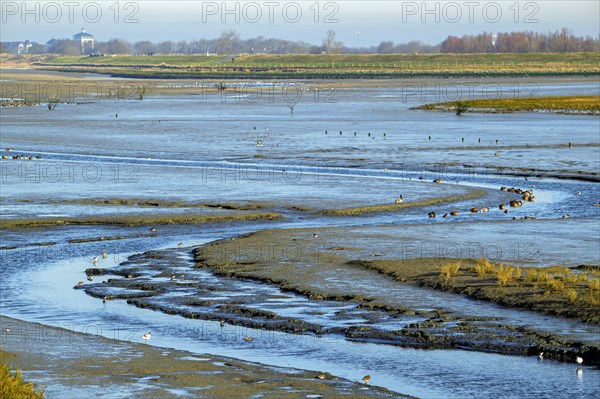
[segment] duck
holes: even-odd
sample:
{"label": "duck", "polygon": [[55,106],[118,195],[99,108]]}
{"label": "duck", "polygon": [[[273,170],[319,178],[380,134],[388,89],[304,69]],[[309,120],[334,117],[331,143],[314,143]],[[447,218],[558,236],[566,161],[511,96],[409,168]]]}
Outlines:
{"label": "duck", "polygon": [[475,207],[474,207],[469,210],[473,213],[475,213],[479,212],[479,209]]}
{"label": "duck", "polygon": [[146,341],[147,342],[151,339],[152,335],[152,333],[150,332],[145,333],[142,337],[142,339]]}
{"label": "duck", "polygon": [[433,212],[429,212],[428,215],[429,218],[434,218],[436,217],[436,213],[432,211]]}
{"label": "duck", "polygon": [[453,216],[458,216],[459,214],[459,212],[457,211],[454,211],[450,212],[450,215]]}
{"label": "duck", "polygon": [[403,197],[401,194],[397,199],[396,197],[395,203],[398,204],[403,202]]}
{"label": "duck", "polygon": [[506,208],[504,204],[500,204],[499,207],[500,210],[505,210],[505,208]]}
{"label": "duck", "polygon": [[443,181],[442,179],[436,178],[438,179],[434,179],[433,182],[436,183],[442,183]]}
{"label": "duck", "polygon": [[180,242],[179,244],[178,242],[178,247],[181,248],[184,246],[182,242]]}
{"label": "duck", "polygon": [[365,384],[369,384],[370,380],[371,380],[371,376],[369,375],[367,375],[363,377],[362,380]]}
{"label": "duck", "polygon": [[108,258],[106,257],[108,256],[106,251],[104,251],[101,253],[101,257],[104,259]]}
{"label": "duck", "polygon": [[480,207],[480,212],[486,213],[484,212],[489,212],[489,208],[487,207],[482,207],[481,209]]}
{"label": "duck", "polygon": [[244,340],[248,342],[250,342],[254,340],[254,338],[250,336],[244,336]]}

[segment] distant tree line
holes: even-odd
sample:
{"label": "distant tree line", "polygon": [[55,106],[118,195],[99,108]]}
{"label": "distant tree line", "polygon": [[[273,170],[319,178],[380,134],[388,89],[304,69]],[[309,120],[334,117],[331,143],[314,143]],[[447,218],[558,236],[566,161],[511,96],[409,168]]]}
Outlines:
{"label": "distant tree line", "polygon": [[[535,32],[483,33],[477,35],[449,36],[439,45],[431,45],[416,41],[410,41],[406,43],[395,43],[391,41],[381,41],[379,45],[359,48],[345,46],[343,42],[336,40],[336,34],[333,30],[327,31],[320,46],[301,41],[294,41],[260,36],[243,40],[235,30],[223,31],[220,36],[214,39],[207,39],[153,42],[147,40],[134,42],[116,38],[104,42],[95,41],[95,52],[107,54],[132,54],[136,55],[159,54],[231,54],[249,53],[290,54],[343,54],[362,53],[366,54],[381,53],[496,53],[519,52],[600,52],[600,44],[598,38],[574,36],[572,32],[566,29],[558,31],[544,34]],[[72,55],[79,55],[81,51],[79,43],[67,39],[51,40],[47,45],[35,43],[28,53],[50,53]]]}
{"label": "distant tree line", "polygon": [[533,32],[520,32],[500,33],[496,35],[491,33],[484,33],[476,35],[467,35],[460,37],[450,36],[440,44],[440,52],[445,53],[516,53],[539,52],[596,52],[600,51],[600,43],[598,38],[574,36],[572,32],[565,28],[559,31],[551,32],[545,34]]}

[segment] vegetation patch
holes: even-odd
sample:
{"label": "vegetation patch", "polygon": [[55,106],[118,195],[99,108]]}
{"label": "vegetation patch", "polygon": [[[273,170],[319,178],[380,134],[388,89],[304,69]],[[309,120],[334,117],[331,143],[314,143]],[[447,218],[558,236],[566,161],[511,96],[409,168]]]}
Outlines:
{"label": "vegetation patch", "polygon": [[464,195],[458,195],[439,198],[435,198],[419,201],[388,204],[374,205],[337,209],[331,209],[322,211],[322,214],[330,216],[355,216],[375,212],[389,212],[398,211],[409,208],[422,207],[446,203],[475,199],[483,197],[486,193],[484,190],[473,190],[469,193]]}
{"label": "vegetation patch", "polygon": [[233,221],[266,220],[279,219],[281,215],[274,212],[258,212],[251,213],[228,215],[161,215],[127,216],[87,217],[50,218],[30,219],[22,219],[0,220],[0,228],[8,229],[11,228],[25,228],[70,225],[117,225],[128,226],[176,224],[200,224],[226,222]]}
{"label": "vegetation patch", "polygon": [[[43,399],[43,390],[39,390],[34,387],[33,383],[28,383],[23,381],[21,372],[18,370],[13,373],[7,364],[2,364],[0,367],[0,398],[23,399]],[[6,355],[4,352],[0,351],[1,358]]]}
{"label": "vegetation patch", "polygon": [[412,108],[419,110],[430,110],[450,112],[454,112],[458,115],[468,112],[503,113],[528,112],[547,112],[577,114],[596,115],[600,114],[600,96],[564,96],[562,97],[542,97],[520,98],[482,99],[463,101],[465,100],[457,101],[427,104]]}

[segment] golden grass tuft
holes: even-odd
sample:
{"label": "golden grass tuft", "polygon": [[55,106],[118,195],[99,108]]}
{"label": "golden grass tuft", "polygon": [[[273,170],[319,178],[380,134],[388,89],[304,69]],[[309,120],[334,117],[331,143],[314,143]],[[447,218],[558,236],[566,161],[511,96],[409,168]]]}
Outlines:
{"label": "golden grass tuft", "polygon": [[600,291],[600,279],[595,279],[595,278],[593,279],[588,279],[588,284],[589,290],[593,292],[596,291]]}
{"label": "golden grass tuft", "polygon": [[447,263],[442,266],[440,276],[446,278],[444,279],[449,279],[453,276],[459,271],[461,264],[460,262],[450,262],[448,263]]}
{"label": "golden grass tuft", "polygon": [[36,391],[34,388],[33,383],[27,383],[23,381],[21,372],[17,370],[13,376],[7,364],[3,364],[0,368],[0,398],[23,399],[43,399],[43,391]]}
{"label": "golden grass tuft", "polygon": [[568,288],[570,289],[567,289],[566,294],[569,301],[569,302],[574,303],[576,302],[578,298],[578,294],[576,290],[572,288]]}
{"label": "golden grass tuft", "polygon": [[515,267],[506,265],[499,265],[495,270],[498,280],[498,285],[505,285],[510,282],[519,280],[521,276],[521,270],[519,267]]}
{"label": "golden grass tuft", "polygon": [[482,278],[494,272],[494,268],[490,261],[489,260],[484,258],[482,258],[477,261],[475,268],[478,277]]}

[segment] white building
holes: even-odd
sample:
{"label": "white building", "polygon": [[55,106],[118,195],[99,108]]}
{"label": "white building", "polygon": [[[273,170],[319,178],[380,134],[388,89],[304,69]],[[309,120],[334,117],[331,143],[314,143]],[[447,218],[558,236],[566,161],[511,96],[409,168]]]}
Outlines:
{"label": "white building", "polygon": [[92,54],[94,51],[94,36],[88,33],[82,28],[80,33],[73,35],[73,41],[80,43],[81,54]]}

